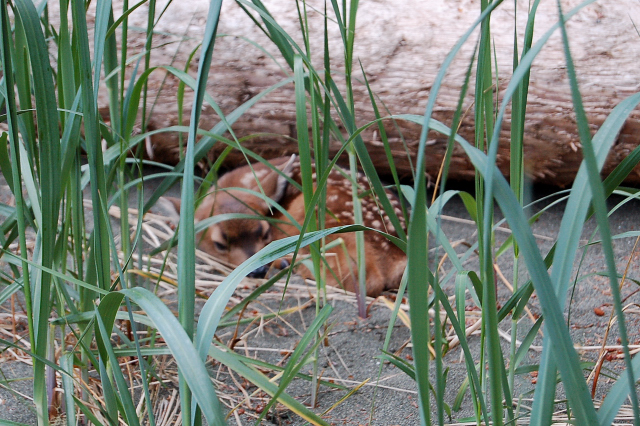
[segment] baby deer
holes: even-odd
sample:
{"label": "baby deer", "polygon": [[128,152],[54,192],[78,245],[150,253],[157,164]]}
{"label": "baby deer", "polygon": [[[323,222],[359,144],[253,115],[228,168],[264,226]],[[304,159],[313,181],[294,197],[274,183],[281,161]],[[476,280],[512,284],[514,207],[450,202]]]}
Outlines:
{"label": "baby deer", "polygon": [[[217,182],[216,191],[206,197],[195,213],[195,220],[200,221],[212,216],[227,213],[238,213],[275,219],[271,225],[267,220],[245,218],[228,220],[212,225],[198,236],[200,249],[227,263],[236,266],[246,260],[273,240],[300,234],[298,229],[285,215],[274,208],[270,209],[265,200],[245,190],[261,193],[255,178],[258,179],[265,195],[280,205],[299,225],[304,222],[305,210],[303,193],[288,181],[301,182],[299,162],[295,155],[269,161],[280,173],[261,163],[244,166],[224,174]],[[407,262],[405,253],[378,233],[365,231],[366,283],[367,295],[375,297],[385,290],[398,288]],[[358,284],[356,258],[356,237],[352,232],[328,236],[326,243],[341,238],[343,242],[324,253],[326,263],[330,269],[327,273],[327,284],[354,291]],[[332,170],[327,181],[325,228],[354,224],[352,190],[352,182],[342,174],[349,172]],[[371,195],[361,199],[364,225],[397,236],[393,226]],[[404,228],[405,225],[398,196],[388,190],[388,196]],[[365,177],[359,174],[356,181],[364,192],[370,189]],[[253,272],[252,276],[263,276],[269,267],[265,266]],[[179,211],[179,200],[171,199]],[[310,274],[300,271],[307,278]]]}

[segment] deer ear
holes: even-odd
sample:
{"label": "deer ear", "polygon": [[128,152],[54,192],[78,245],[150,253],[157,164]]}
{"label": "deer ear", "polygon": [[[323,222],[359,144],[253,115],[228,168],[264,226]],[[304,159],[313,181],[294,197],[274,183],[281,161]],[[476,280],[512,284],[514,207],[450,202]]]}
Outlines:
{"label": "deer ear", "polygon": [[273,170],[269,172],[261,182],[261,184],[266,195],[276,202],[280,202],[286,191],[288,183],[288,179],[292,176],[293,165],[297,156],[294,153],[287,162],[277,167],[285,176],[282,175]]}
{"label": "deer ear", "polygon": [[166,213],[175,223],[179,222],[181,203],[181,198],[167,197],[164,196],[159,198],[158,203],[159,207],[162,209],[163,213]]}
{"label": "deer ear", "polygon": [[180,213],[181,207],[181,200],[180,198],[172,197],[161,197],[164,199],[170,202],[173,206],[176,212],[179,213]]}

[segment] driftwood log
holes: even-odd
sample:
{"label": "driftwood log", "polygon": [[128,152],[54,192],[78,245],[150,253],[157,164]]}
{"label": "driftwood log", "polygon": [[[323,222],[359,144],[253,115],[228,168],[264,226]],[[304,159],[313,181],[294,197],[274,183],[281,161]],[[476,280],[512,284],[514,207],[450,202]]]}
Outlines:
{"label": "driftwood log", "polygon": [[[373,89],[392,114],[423,114],[432,84],[443,60],[454,44],[479,16],[479,0],[401,0],[386,2],[360,1],[354,58],[361,61]],[[586,7],[568,22],[569,37],[586,111],[594,134],[617,103],[640,89],[640,73],[636,64],[640,53],[640,37],[634,28],[640,21],[640,3],[634,0],[604,0]],[[525,136],[525,156],[529,175],[533,181],[562,186],[570,185],[582,158],[560,35],[557,30],[533,64]],[[234,2],[228,1],[223,4],[219,33],[214,54],[209,80],[209,91],[226,115],[247,100],[286,78],[291,72],[275,47]],[[282,135],[248,139],[243,145],[269,159],[297,151],[293,84],[288,84],[268,95],[239,119],[232,127],[238,137],[259,133]],[[176,68],[183,69],[189,55],[203,37],[208,1],[198,0],[186,3],[174,1],[159,21],[152,58],[155,65],[172,63]],[[513,2],[504,2],[493,15],[491,21],[498,68],[498,98],[509,82],[512,65],[514,25],[517,25],[518,39],[523,39],[528,0],[519,0],[516,24]],[[156,70],[151,81],[149,130],[177,125],[176,78]],[[438,98],[434,118],[450,125],[463,81],[478,35],[477,30],[465,45],[448,73]],[[410,156],[415,160],[420,127],[400,120],[398,129],[391,122],[386,125],[397,168],[404,178],[410,175]],[[610,172],[640,141],[640,111],[635,110],[625,124],[607,161],[604,173]],[[299,35],[296,6],[288,0],[263,1],[276,20],[294,38]],[[164,162],[172,163],[178,159],[178,135],[165,133],[153,137],[151,155]],[[323,16],[309,7],[312,58],[319,67],[322,63],[323,41]],[[432,132],[428,140],[427,173],[436,176],[445,151],[446,137]],[[557,21],[556,1],[541,3],[537,16],[534,42]],[[472,178],[475,171],[459,146],[455,151],[448,179],[463,180]],[[389,170],[382,145],[372,129],[363,135],[372,158],[382,175]],[[365,86],[357,83],[355,90],[357,123],[361,126],[374,118]],[[510,122],[508,118],[502,127],[498,166],[508,176]],[[333,68],[340,71],[343,61],[338,26],[333,24],[330,34]],[[473,99],[469,94],[464,108],[471,108],[458,133],[469,141],[473,140]],[[209,105],[203,111],[200,127],[209,130],[220,120]],[[131,33],[128,42],[131,50],[144,46],[144,33]],[[131,16],[132,25],[146,26],[146,9]],[[627,178],[630,184],[640,184],[640,167]],[[565,12],[578,4],[578,0],[562,1]],[[185,120],[188,116],[191,94],[187,89]],[[316,0],[308,2],[322,11],[324,3]],[[188,70],[196,75],[197,63],[194,59]],[[259,43],[269,54],[261,51],[247,40]],[[223,146],[212,149],[211,157],[215,158]],[[238,165],[240,157],[231,155],[229,161]]]}

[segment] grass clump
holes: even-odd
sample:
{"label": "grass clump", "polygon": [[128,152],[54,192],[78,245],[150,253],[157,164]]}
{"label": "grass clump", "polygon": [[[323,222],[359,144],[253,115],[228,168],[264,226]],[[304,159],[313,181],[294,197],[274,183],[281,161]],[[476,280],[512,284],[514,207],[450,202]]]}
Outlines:
{"label": "grass clump", "polygon": [[[328,173],[344,153],[353,176],[362,169],[400,237],[395,241],[407,251],[408,270],[396,300],[381,355],[416,381],[421,424],[445,424],[452,411],[444,401],[447,379],[448,327],[453,329],[463,352],[468,380],[459,388],[461,398],[468,389],[476,423],[514,424],[525,410],[516,396],[516,376],[532,369],[539,373],[528,422],[549,425],[556,409],[559,376],[571,417],[579,424],[611,424],[628,397],[634,422],[640,422],[635,384],[640,374],[640,366],[629,350],[629,336],[608,220],[607,197],[618,190],[633,199],[635,191],[619,187],[640,159],[637,149],[605,180],[599,179],[604,160],[625,120],[640,101],[640,95],[633,95],[614,108],[595,136],[589,132],[564,23],[589,2],[559,14],[559,22],[533,44],[537,0],[530,7],[523,41],[516,38],[511,79],[500,99],[494,91],[497,75],[489,21],[501,2],[482,1],[478,18],[447,56],[432,86],[424,115],[382,116],[374,92],[354,57],[359,1],[330,1],[321,12],[296,1],[302,43],[286,32],[261,1],[238,1],[279,50],[290,75],[277,85],[294,84],[296,124],[306,215],[300,236],[275,242],[224,277],[196,316],[196,243],[193,216],[195,206],[212,183],[220,163],[232,148],[249,156],[230,126],[276,86],[258,95],[225,116],[206,89],[222,2],[212,0],[198,57],[198,73],[195,79],[168,64],[151,67],[156,4],[149,0],[145,50],[133,56],[127,49],[128,15],[140,5],[125,5],[118,20],[110,2],[97,2],[91,38],[85,2],[60,0],[60,22],[49,23],[47,5],[18,0],[1,5],[2,100],[7,125],[0,138],[0,166],[16,204],[3,206],[3,257],[6,261],[0,304],[20,293],[24,298],[30,346],[3,340],[4,346],[21,348],[32,359],[34,372],[33,395],[38,424],[48,424],[52,390],[46,373],[54,370],[61,376],[67,424],[76,424],[81,416],[95,424],[159,424],[153,409],[157,392],[150,384],[160,373],[157,357],[171,355],[177,366],[181,421],[185,424],[227,424],[227,414],[212,383],[206,362],[210,357],[259,387],[270,398],[255,421],[265,419],[277,401],[311,424],[327,424],[327,420],[286,393],[287,387],[297,378],[309,379],[313,404],[320,386],[341,387],[320,380],[319,351],[327,337],[331,306],[323,278],[327,274],[320,254],[324,238],[333,233],[357,232],[360,287],[358,314],[366,316],[363,219],[357,183],[352,184],[355,224],[326,230],[324,203]],[[523,143],[530,71],[535,57],[555,31],[561,32],[581,143],[585,160],[566,199],[566,208],[553,249],[544,256],[535,239],[525,199]],[[314,318],[284,366],[259,365],[279,372],[275,385],[249,360],[213,339],[220,326],[244,320],[234,317],[285,273],[271,280],[226,314],[227,305],[244,277],[253,269],[307,246],[311,247],[311,260],[318,284]],[[585,220],[593,216],[596,220],[626,368],[596,410],[564,313]],[[176,128],[186,135],[183,158],[172,170],[144,176],[141,144],[154,132],[147,132],[147,85],[151,74],[165,70],[180,80],[180,89],[195,92],[188,127]],[[167,265],[166,257],[158,271],[143,263],[143,218],[164,192],[181,179],[182,209],[177,234],[177,317],[153,291]],[[478,28],[481,35],[463,82],[459,105],[450,124],[431,119],[445,74],[459,51]],[[412,187],[400,185],[383,123],[406,120],[423,125]],[[361,134],[370,127],[377,128],[389,158],[395,188],[412,204],[406,234],[370,156]],[[443,211],[449,199],[461,198],[477,229],[478,243],[459,254],[442,230]],[[429,204],[425,171],[426,142],[430,131],[446,134],[449,142],[438,192]],[[455,143],[463,149],[476,169],[474,194],[445,190],[447,173]],[[390,337],[404,297],[408,299],[413,358],[412,364],[389,352]],[[511,182],[496,169],[499,133],[511,105]],[[497,258],[513,255],[513,292],[500,308],[495,284]],[[196,196],[194,168],[214,144],[227,144]],[[476,356],[465,330],[466,302],[473,301],[481,313],[480,350]],[[323,62],[313,62],[308,14],[322,13],[324,24]],[[475,139],[469,142],[457,135],[467,91],[474,94]],[[365,86],[377,120],[359,126],[354,90],[356,83]],[[519,321],[535,293],[542,313],[517,347]],[[127,213],[133,199],[140,214],[131,222],[128,214],[121,214],[119,244],[108,212],[112,205]],[[539,365],[521,365],[539,330],[545,330]],[[342,40],[340,68],[332,64],[328,33],[335,24]],[[203,104],[210,104],[221,118],[211,131],[198,128]],[[496,204],[513,234],[496,250]],[[157,189],[145,202],[143,181],[150,178],[164,179]],[[99,115],[98,93],[108,90],[108,123]],[[500,325],[510,321],[512,342],[506,350],[501,346]],[[135,383],[121,364],[124,357],[135,359],[138,370]],[[432,259],[446,256],[454,268],[445,274]],[[478,268],[470,269],[464,261],[477,252]],[[331,141],[341,142],[337,154],[330,150]],[[91,200],[91,215],[84,209],[84,199]],[[92,394],[91,379],[103,394]],[[133,130],[141,121],[143,133],[135,135]],[[313,178],[313,169],[326,172]]]}

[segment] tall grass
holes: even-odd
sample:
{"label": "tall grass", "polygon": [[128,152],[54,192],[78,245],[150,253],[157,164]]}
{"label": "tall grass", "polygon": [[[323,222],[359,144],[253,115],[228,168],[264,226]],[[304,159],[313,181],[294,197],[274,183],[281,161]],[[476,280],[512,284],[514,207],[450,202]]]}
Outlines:
{"label": "tall grass", "polygon": [[[329,173],[341,154],[347,154],[351,172],[362,169],[400,237],[391,240],[408,253],[408,268],[383,348],[386,352],[403,293],[408,290],[414,358],[412,367],[389,355],[385,358],[416,378],[422,424],[445,424],[448,407],[443,400],[447,382],[443,328],[450,323],[460,340],[468,376],[467,383],[476,423],[513,424],[519,414],[514,395],[520,364],[539,327],[544,326],[544,342],[530,423],[548,425],[555,407],[559,371],[568,405],[578,424],[610,424],[624,401],[630,397],[636,424],[640,423],[635,383],[640,376],[640,361],[630,356],[605,201],[640,160],[640,150],[635,151],[603,182],[598,173],[625,119],[640,102],[640,95],[631,96],[615,108],[593,138],[589,132],[563,23],[591,1],[560,14],[560,21],[533,45],[532,38],[538,1],[528,10],[524,40],[515,39],[512,78],[500,97],[493,91],[497,77],[489,20],[502,1],[481,1],[478,18],[449,53],[433,84],[424,116],[382,116],[373,90],[353,55],[359,1],[328,1],[324,11],[310,10],[305,2],[296,2],[301,34],[288,34],[260,0],[236,0],[269,36],[291,72],[283,80],[224,116],[205,88],[214,50],[221,0],[211,1],[196,79],[166,63],[155,69],[149,61],[156,19],[154,2],[150,0],[145,49],[129,71],[126,42],[129,15],[139,4],[115,12],[108,1],[96,2],[95,37],[90,38],[84,1],[60,0],[60,22],[50,27],[43,5],[38,8],[29,0],[1,4],[2,101],[9,130],[0,139],[0,168],[15,197],[15,206],[3,206],[3,256],[13,272],[0,295],[2,304],[19,291],[24,295],[34,373],[34,401],[39,424],[48,425],[51,389],[47,384],[45,370],[52,369],[61,374],[67,425],[74,425],[80,414],[93,424],[156,424],[149,386],[155,367],[152,355],[171,354],[179,366],[182,423],[200,425],[202,414],[210,425],[227,422],[204,363],[209,356],[234,370],[273,397],[262,417],[277,400],[311,424],[326,424],[326,420],[285,393],[288,385],[311,361],[313,401],[318,387],[318,367],[314,355],[326,334],[325,326],[332,309],[322,296],[326,270],[320,254],[324,238],[333,233],[358,232],[359,312],[365,317],[364,231],[358,185],[352,184],[356,224],[325,230],[324,196]],[[216,142],[244,151],[230,126],[268,93],[286,84],[294,84],[303,190],[307,214],[299,236],[277,241],[235,269],[213,293],[196,319],[195,302],[195,187],[194,166]],[[554,31],[562,31],[568,72],[585,160],[566,199],[566,210],[555,246],[545,259],[536,244],[526,212],[523,147],[530,65]],[[318,285],[316,319],[299,342],[276,385],[244,359],[212,341],[219,324],[241,307],[224,314],[227,303],[242,279],[253,269],[309,245]],[[563,313],[583,225],[590,215],[596,215],[627,367],[597,411],[593,403]],[[121,214],[121,244],[118,248],[107,209],[116,203],[126,213],[131,190],[142,213],[181,178],[182,205],[178,236],[178,317],[174,316],[160,299],[130,275],[134,254],[141,249],[141,215],[134,224]],[[184,159],[169,172],[157,175],[165,180],[144,204],[142,162],[135,154],[149,133],[132,135],[137,120],[147,121],[147,82],[152,72],[170,72],[195,94],[189,126],[176,128],[187,135]],[[481,36],[461,87],[460,102],[452,123],[440,123],[431,118],[445,73],[462,46],[479,27]],[[423,125],[412,188],[400,185],[394,167],[384,125],[385,121],[406,120]],[[387,150],[395,187],[407,196],[412,208],[406,234],[374,167],[361,134],[375,125]],[[440,227],[441,212],[449,199],[460,196],[477,224],[478,244],[459,256]],[[432,130],[450,137],[438,198],[428,204],[425,172],[426,139]],[[446,174],[455,142],[461,146],[476,168],[475,194],[446,191]],[[512,247],[515,292],[498,310],[494,276],[496,257]],[[482,311],[481,349],[474,359],[464,328],[467,289]],[[509,103],[511,107],[511,183],[495,168],[499,136]],[[518,319],[535,290],[544,317],[532,327],[520,347],[515,347]],[[456,134],[467,90],[475,94],[475,140],[467,141]],[[324,13],[323,62],[312,61],[308,13]],[[377,120],[361,125],[353,92],[356,84],[365,84]],[[513,231],[513,237],[498,251],[494,245],[494,201]],[[124,356],[135,358],[140,372],[142,393],[137,395],[118,365]],[[341,65],[331,64],[328,39],[331,25],[338,25],[342,42]],[[197,128],[203,102],[210,103],[221,119],[210,131]],[[97,101],[102,79],[109,89],[109,126],[99,117]],[[443,276],[430,258],[429,248],[448,256],[455,270]],[[119,347],[110,339],[115,325],[128,320],[133,332]],[[102,393],[97,401],[86,387],[90,370],[99,374]],[[510,321],[513,344],[504,352],[497,329]],[[463,261],[477,248],[480,262],[477,270],[468,270]],[[142,329],[161,335],[166,346],[138,336]],[[48,348],[54,340],[64,349],[60,359],[51,359]],[[82,202],[88,188],[93,213],[88,218]],[[343,145],[337,154],[330,155],[329,143],[336,139]],[[444,288],[454,283],[456,299],[452,305]],[[429,316],[429,308],[446,312],[446,320]],[[518,283],[519,269],[526,267],[530,280]],[[73,336],[73,346],[60,341],[67,334]],[[53,50],[58,61],[51,67],[49,54]],[[13,254],[8,248],[16,239],[18,250]],[[138,398],[144,399],[142,411],[137,410]]]}
{"label": "tall grass", "polygon": [[[599,173],[606,155],[629,111],[637,105],[636,97],[629,98],[616,108],[595,137],[593,145],[587,130],[580,133],[585,143],[587,163],[581,167],[570,195],[565,216],[553,259],[553,276],[549,276],[541,254],[535,243],[522,206],[523,182],[516,176],[521,176],[522,156],[517,154],[522,148],[522,137],[517,135],[512,142],[512,150],[517,151],[512,160],[520,158],[521,163],[510,166],[517,173],[511,189],[495,166],[499,128],[509,102],[515,93],[516,99],[512,113],[522,123],[526,116],[526,85],[532,61],[553,32],[560,26],[564,32],[564,21],[587,4],[588,2],[561,16],[560,23],[547,32],[531,49],[529,32],[525,37],[525,51],[520,61],[514,60],[515,70],[498,109],[494,112],[491,98],[486,89],[491,87],[492,64],[489,58],[482,59],[490,39],[490,33],[484,24],[480,41],[476,88],[476,129],[475,148],[465,140],[459,142],[477,169],[476,189],[479,236],[481,265],[480,276],[483,283],[493,283],[493,258],[491,240],[493,199],[497,202],[511,227],[517,247],[516,255],[521,255],[527,264],[531,282],[537,293],[545,320],[545,347],[540,365],[543,382],[538,381],[531,422],[537,424],[550,424],[553,411],[555,388],[555,368],[557,363],[572,413],[579,424],[593,424],[595,418],[599,424],[609,424],[613,419],[610,414],[617,409],[626,397],[636,398],[635,387],[630,385],[637,376],[631,362],[627,362],[627,379],[623,375],[619,380],[627,383],[626,393],[609,397],[607,402],[615,405],[601,407],[598,414],[589,396],[567,325],[561,311],[570,280],[569,276],[587,211],[592,199],[589,189],[599,188],[600,199],[593,201],[602,218],[606,217],[604,202],[606,192],[600,181]],[[493,286],[485,284],[482,288],[483,334],[487,340],[485,344],[488,361],[487,393],[483,387],[474,391],[475,398],[491,402],[491,420],[499,425],[504,421],[513,421],[511,389],[503,385],[514,382],[505,380],[504,355],[495,335],[498,323]],[[581,106],[574,72],[569,65],[569,74],[580,127],[587,123]],[[438,78],[432,90],[425,116],[425,124],[429,119],[440,82]],[[500,2],[483,5],[483,12],[477,24],[488,22],[488,12]],[[613,294],[618,292],[616,272],[613,266],[608,270]],[[603,241],[605,252],[611,252],[611,240],[605,228]],[[568,64],[571,60],[566,34],[563,38]],[[528,20],[532,26],[536,6],[535,2]],[[607,227],[605,218],[599,221],[600,230]],[[572,241],[572,249],[558,245]],[[443,75],[449,63],[446,60],[439,77]],[[556,272],[565,270],[565,277],[556,277]],[[469,371],[471,383],[476,383],[473,371]],[[621,305],[617,304],[616,309],[622,320]],[[522,124],[517,124],[512,131],[521,131]],[[410,239],[409,260],[411,269],[412,257]],[[421,145],[426,139],[426,132],[422,132]],[[449,58],[458,51],[457,44]],[[428,362],[424,357],[415,363]],[[624,324],[619,333],[625,335]],[[442,304],[449,303],[441,297]],[[415,186],[421,190],[419,181]],[[495,123],[493,116],[497,112]]]}

